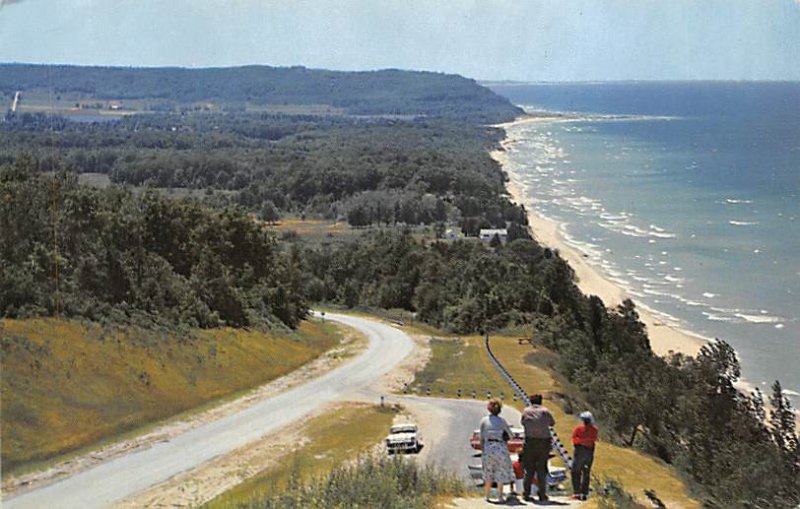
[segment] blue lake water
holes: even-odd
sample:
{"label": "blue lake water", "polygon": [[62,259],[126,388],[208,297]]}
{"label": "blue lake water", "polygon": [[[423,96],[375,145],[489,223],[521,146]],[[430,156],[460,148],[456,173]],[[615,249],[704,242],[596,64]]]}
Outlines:
{"label": "blue lake water", "polygon": [[576,120],[521,124],[510,129],[509,163],[520,176],[534,210],[562,223],[568,242],[585,253],[604,273],[635,296],[636,302],[659,314],[663,320],[710,338],[717,337],[731,343],[739,354],[745,379],[767,391],[771,382],[778,378],[797,409],[800,385],[800,83],[623,83],[609,84],[497,86],[494,90],[529,110],[571,113]]}

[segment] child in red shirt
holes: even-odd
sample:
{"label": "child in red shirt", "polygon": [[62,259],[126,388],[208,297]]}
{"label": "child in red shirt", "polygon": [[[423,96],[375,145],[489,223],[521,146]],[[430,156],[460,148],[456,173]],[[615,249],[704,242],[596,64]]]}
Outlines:
{"label": "child in red shirt", "polygon": [[522,455],[523,454],[519,453],[516,461],[514,461],[512,465],[516,480],[511,486],[511,493],[519,493],[518,489],[521,489],[521,482],[524,476],[524,467],[522,463]]}

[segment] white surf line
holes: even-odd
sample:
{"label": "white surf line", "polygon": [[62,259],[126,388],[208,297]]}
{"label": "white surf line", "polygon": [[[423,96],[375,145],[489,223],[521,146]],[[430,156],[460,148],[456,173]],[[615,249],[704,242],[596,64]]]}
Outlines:
{"label": "white surf line", "polygon": [[335,314],[326,314],[325,319],[352,327],[366,335],[369,340],[368,348],[352,361],[312,381],[255,404],[241,411],[195,428],[175,438],[106,462],[49,485],[2,500],[2,506],[7,509],[52,507],[84,509],[109,507],[113,504],[214,458],[243,446],[306,416],[321,406],[367,386],[399,364],[413,350],[413,342],[407,334],[390,326],[367,319]]}

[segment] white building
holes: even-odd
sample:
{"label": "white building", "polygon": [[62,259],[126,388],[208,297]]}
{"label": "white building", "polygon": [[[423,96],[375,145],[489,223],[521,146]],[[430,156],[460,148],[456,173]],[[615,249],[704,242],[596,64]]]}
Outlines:
{"label": "white building", "polygon": [[508,234],[506,229],[480,229],[479,236],[480,240],[487,242],[491,242],[491,241],[496,235],[504,245],[507,241]]}

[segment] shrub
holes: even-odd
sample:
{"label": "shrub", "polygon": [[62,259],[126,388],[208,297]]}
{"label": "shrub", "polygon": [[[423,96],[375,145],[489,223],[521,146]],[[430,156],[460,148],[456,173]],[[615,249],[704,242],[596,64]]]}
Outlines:
{"label": "shrub", "polygon": [[293,483],[282,493],[277,493],[265,499],[254,500],[239,507],[254,508],[321,508],[361,507],[404,508],[426,508],[432,506],[432,498],[440,495],[457,496],[464,492],[464,486],[456,476],[433,467],[419,465],[415,462],[402,457],[366,456],[353,463],[339,466],[330,471],[327,476],[306,482],[301,479]]}

